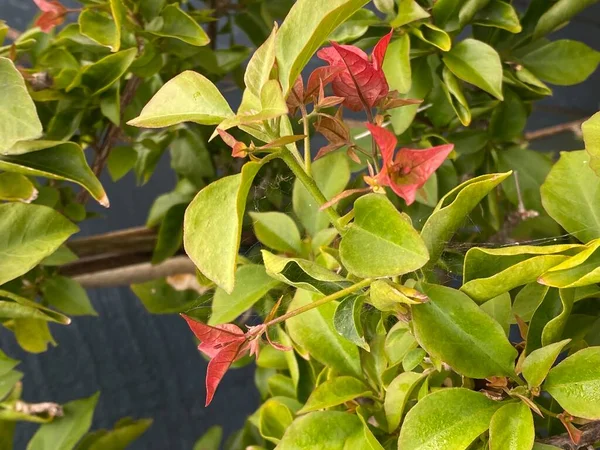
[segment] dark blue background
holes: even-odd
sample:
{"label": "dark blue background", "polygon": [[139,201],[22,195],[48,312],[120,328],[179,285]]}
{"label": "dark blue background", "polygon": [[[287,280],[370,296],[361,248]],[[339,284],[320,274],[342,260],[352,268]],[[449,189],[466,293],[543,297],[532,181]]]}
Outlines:
{"label": "dark blue background", "polygon": [[[52,331],[59,346],[37,356],[22,352],[9,333],[0,330],[0,347],[11,356],[21,360],[20,370],[24,372],[24,398],[28,401],[55,401],[61,403],[93,394],[97,389],[102,392],[94,419],[93,428],[109,428],[122,416],[154,417],[154,423],[148,432],[130,448],[135,449],[190,449],[197,438],[213,424],[223,425],[226,436],[241,426],[247,416],[256,408],[259,398],[253,382],[252,367],[230,371],[226,376],[211,406],[204,409],[204,381],[206,362],[198,355],[186,324],[176,316],[154,316],[149,314],[128,288],[90,290],[90,295],[100,318],[76,318],[69,327],[53,326]],[[131,174],[115,184],[104,175],[103,182],[112,201],[104,219],[84,223],[82,234],[93,234],[142,225],[152,201],[157,196],[172,189],[176,180],[165,157],[149,183],[142,188],[137,187]],[[583,84],[572,87],[554,87],[554,96],[537,104],[527,129],[535,129],[591,115],[598,110],[600,73],[596,73]],[[578,17],[567,27],[554,35],[552,39],[567,38],[580,40],[598,49],[600,18],[600,5],[594,5]],[[0,0],[0,17],[16,29],[24,29],[35,12],[33,0]],[[535,142],[535,148],[547,150],[563,150],[580,148],[582,144],[567,134]],[[35,426],[19,425],[15,449],[23,449]],[[527,1],[516,1],[516,5],[525,5]]]}

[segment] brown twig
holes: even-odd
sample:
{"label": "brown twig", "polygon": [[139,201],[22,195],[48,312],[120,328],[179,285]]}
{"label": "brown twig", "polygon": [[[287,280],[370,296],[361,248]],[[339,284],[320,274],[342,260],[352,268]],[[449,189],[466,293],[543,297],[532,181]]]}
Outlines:
{"label": "brown twig", "polygon": [[117,253],[151,251],[154,247],[156,240],[156,230],[155,230],[143,226],[106,233],[89,237],[79,238],[68,242],[68,247],[80,257],[86,257],[110,253]]}
{"label": "brown twig", "polygon": [[566,450],[577,450],[587,448],[592,445],[592,449],[595,443],[600,442],[600,421],[595,421],[582,426],[580,430],[582,433],[580,441],[577,444],[572,441],[568,433],[550,437],[539,441],[541,443],[554,446]]}
{"label": "brown twig", "polygon": [[582,123],[589,119],[589,117],[585,117],[577,120],[564,123],[540,129],[525,133],[524,137],[528,141],[535,140],[551,136],[562,133],[567,132],[579,133]]}

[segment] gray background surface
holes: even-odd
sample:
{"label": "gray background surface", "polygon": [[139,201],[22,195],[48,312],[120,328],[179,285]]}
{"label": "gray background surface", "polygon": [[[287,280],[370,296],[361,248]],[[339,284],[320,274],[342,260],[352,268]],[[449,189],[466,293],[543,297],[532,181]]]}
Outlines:
{"label": "gray background surface", "polygon": [[[21,360],[20,370],[24,372],[24,398],[29,401],[55,401],[61,403],[92,394],[98,390],[102,392],[93,423],[93,429],[111,427],[122,416],[153,417],[155,422],[148,432],[130,448],[137,450],[191,449],[194,442],[206,429],[215,424],[223,425],[226,436],[241,426],[246,418],[257,406],[259,397],[253,382],[252,367],[230,371],[226,376],[211,406],[204,409],[204,380],[206,363],[198,354],[185,323],[176,316],[151,316],[128,288],[90,290],[90,296],[100,318],[76,318],[69,327],[53,326],[52,331],[59,346],[39,355],[32,355],[21,351],[10,333],[0,330],[0,347],[11,356]],[[172,189],[175,180],[166,155],[149,183],[142,188],[137,187],[131,174],[114,184],[106,176],[102,179],[111,200],[111,209],[103,212],[106,218],[83,223],[82,236],[142,225],[152,201],[156,196]],[[529,130],[577,119],[592,114],[599,109],[600,73],[597,72],[583,84],[571,87],[554,87],[554,96],[538,104],[528,126]],[[600,5],[596,4],[574,20],[568,27],[553,35],[552,39],[567,38],[580,40],[597,49],[600,23]],[[16,29],[24,29],[36,10],[32,0],[0,0],[0,17]],[[567,133],[553,138],[537,141],[534,147],[545,150],[563,150],[580,148],[582,144]],[[24,449],[35,427],[28,425],[19,425],[15,449]],[[516,1],[516,5],[524,5],[528,1]]]}

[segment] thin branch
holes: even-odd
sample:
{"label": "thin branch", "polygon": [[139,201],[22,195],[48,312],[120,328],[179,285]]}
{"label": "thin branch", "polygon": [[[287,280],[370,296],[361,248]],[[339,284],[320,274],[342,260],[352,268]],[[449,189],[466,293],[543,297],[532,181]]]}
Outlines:
{"label": "thin branch", "polygon": [[550,437],[539,441],[541,443],[554,446],[566,450],[577,450],[587,448],[592,445],[592,449],[595,443],[600,441],[600,421],[595,421],[582,426],[580,430],[582,433],[580,441],[577,445],[572,441],[568,433]]}
{"label": "thin branch", "polygon": [[153,265],[150,263],[135,264],[128,266],[91,273],[74,277],[73,279],[80,283],[83,287],[89,288],[125,286],[137,283],[141,283],[174,275],[187,274],[195,274],[196,269],[194,263],[186,256],[177,256],[157,265]]}
{"label": "thin branch", "polygon": [[102,234],[89,237],[80,238],[69,241],[67,245],[70,249],[80,257],[95,256],[108,253],[117,253],[151,251],[154,247],[156,242],[156,230],[141,226]]}
{"label": "thin branch", "polygon": [[552,126],[529,132],[525,133],[525,139],[528,141],[535,140],[548,137],[566,132],[579,133],[582,123],[589,119],[589,117],[585,117],[577,120],[564,123]]}

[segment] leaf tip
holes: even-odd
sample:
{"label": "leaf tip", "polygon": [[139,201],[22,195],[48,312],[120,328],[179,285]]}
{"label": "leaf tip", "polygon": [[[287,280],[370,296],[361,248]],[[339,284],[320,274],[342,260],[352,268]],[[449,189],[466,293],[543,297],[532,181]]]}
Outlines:
{"label": "leaf tip", "polygon": [[107,208],[111,207],[110,206],[110,202],[108,197],[105,193],[101,198],[98,199],[98,203],[104,207]]}

